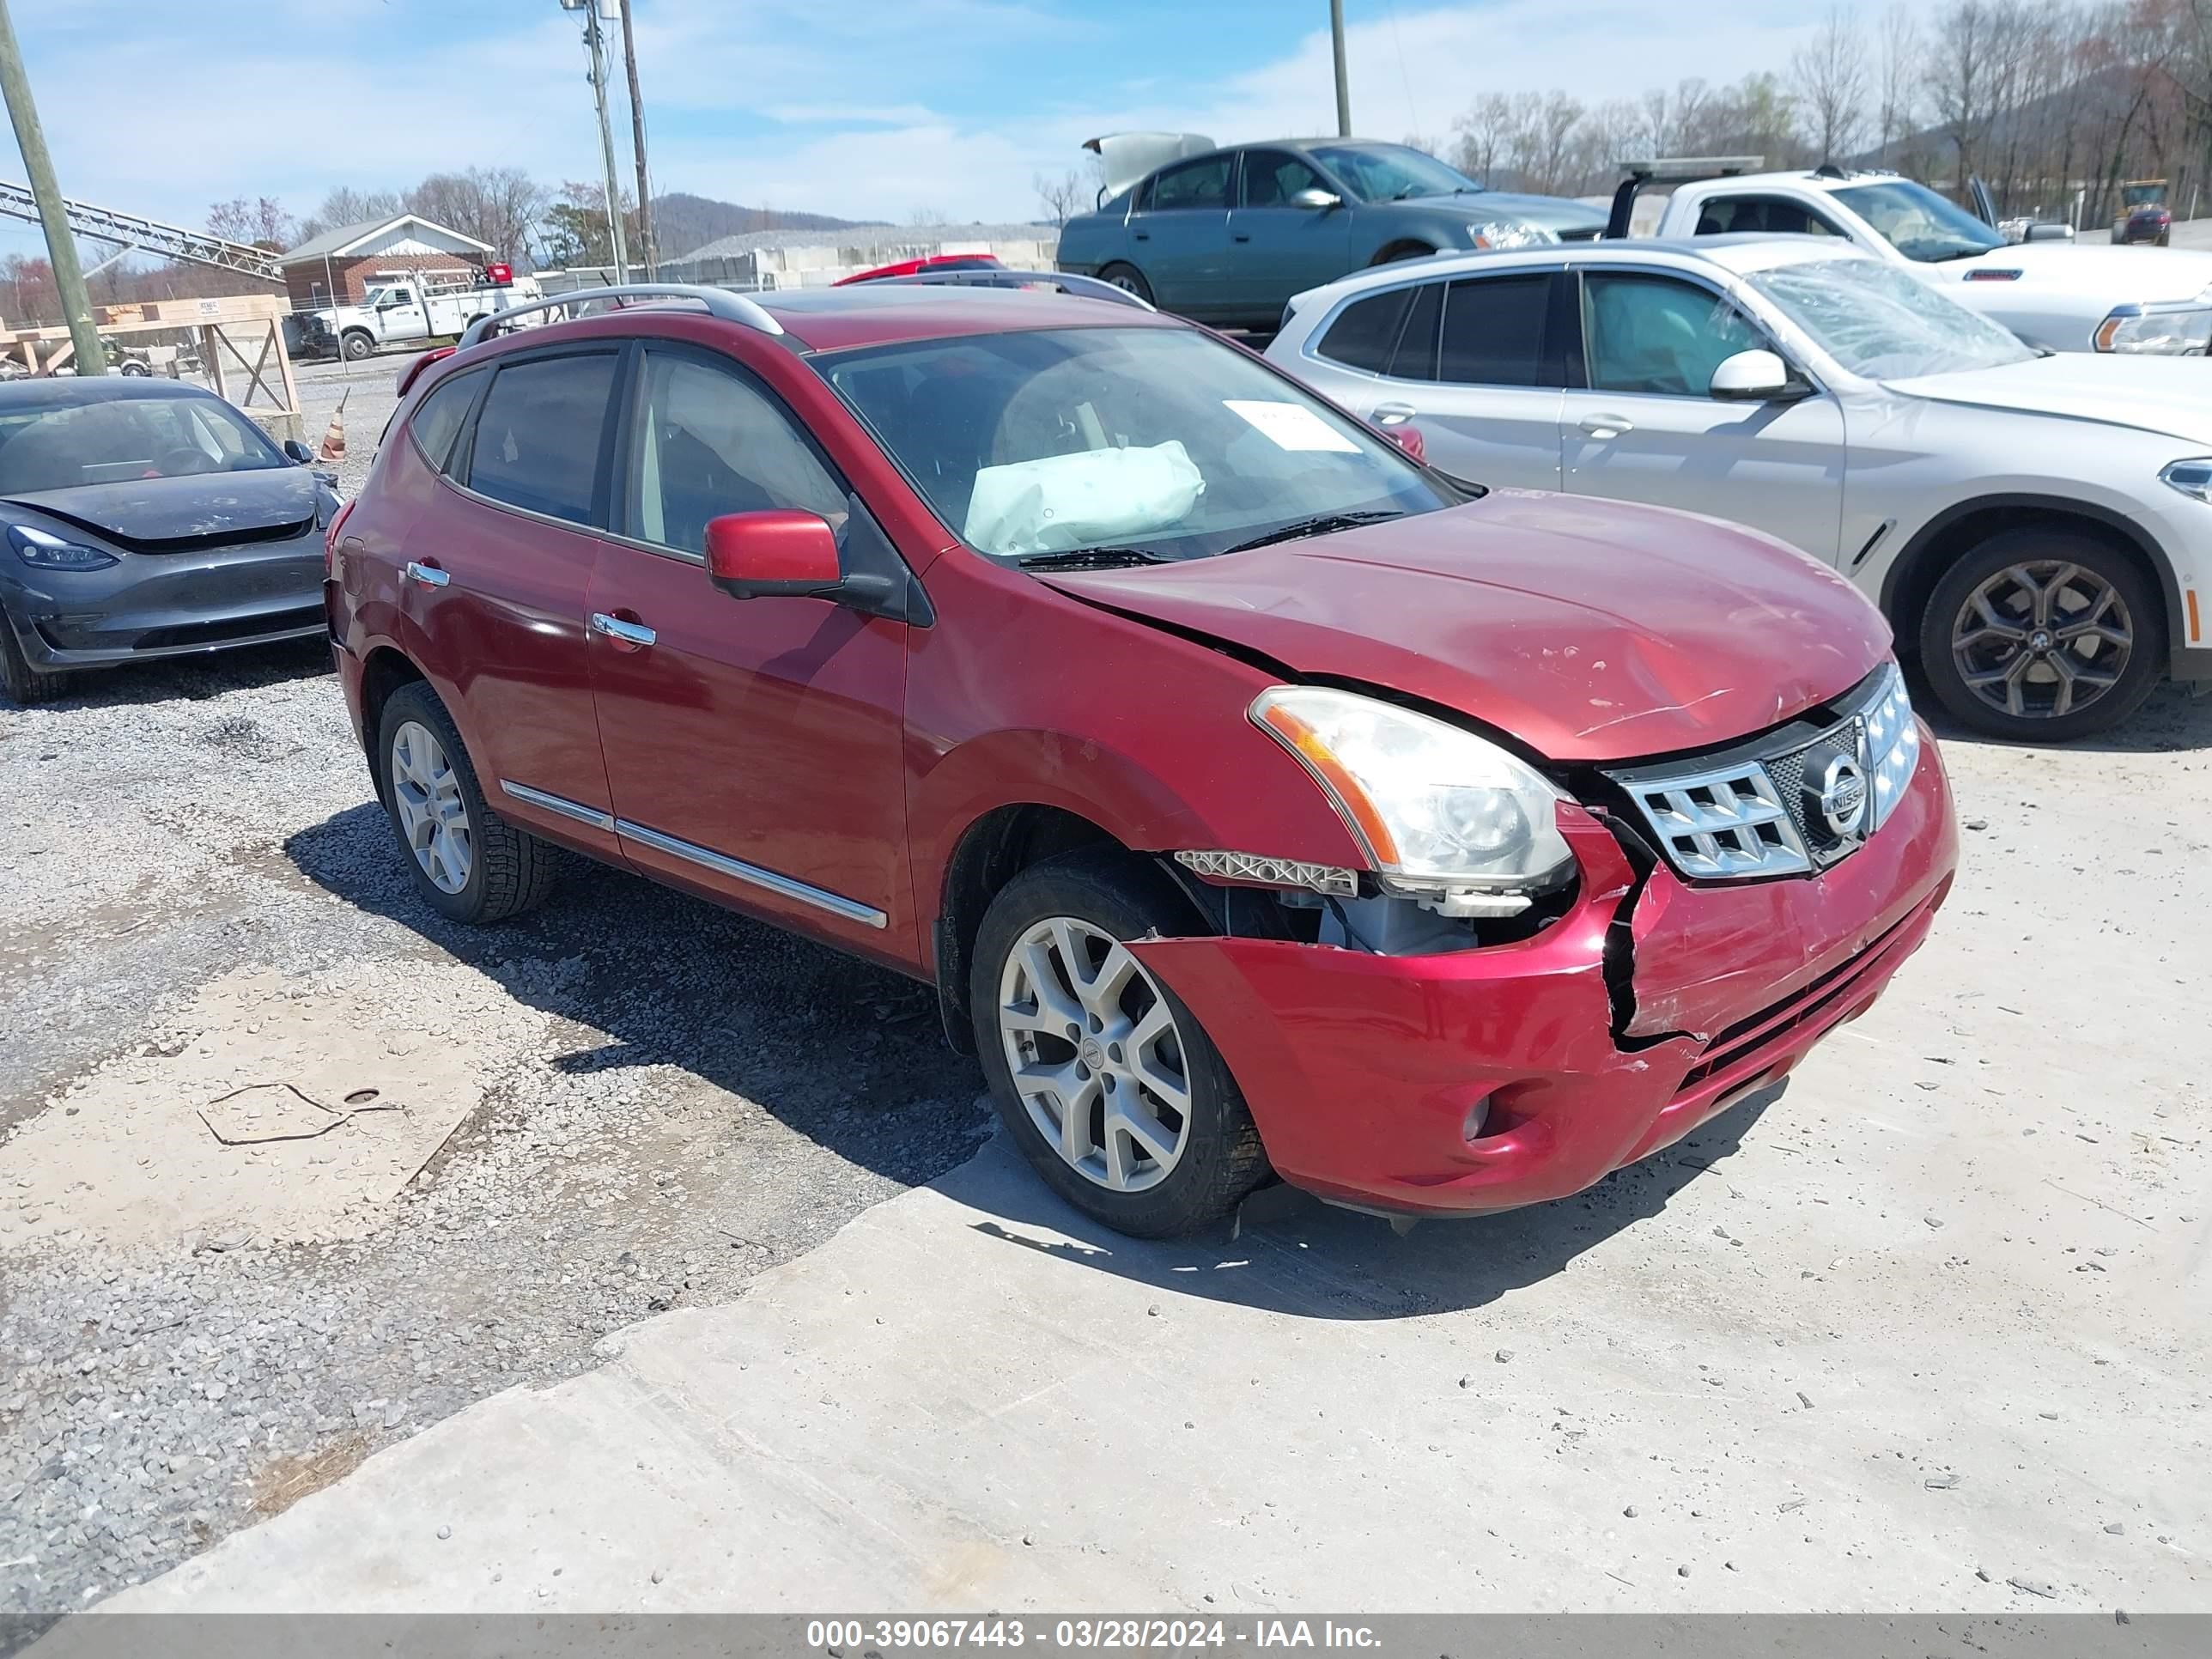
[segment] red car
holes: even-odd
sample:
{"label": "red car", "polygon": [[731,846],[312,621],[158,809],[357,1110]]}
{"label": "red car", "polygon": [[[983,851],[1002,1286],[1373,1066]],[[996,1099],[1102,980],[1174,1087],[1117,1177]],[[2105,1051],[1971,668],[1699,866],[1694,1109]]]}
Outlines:
{"label": "red car", "polygon": [[1001,269],[1001,262],[994,255],[987,253],[954,253],[927,256],[891,263],[841,277],[830,286],[842,286],[941,271]]}
{"label": "red car", "polygon": [[976,1049],[1011,1131],[1043,1178],[1089,1214],[1130,1233],[1174,1234],[1218,1217],[1271,1173],[1344,1205],[1417,1216],[1492,1210],[1565,1195],[1666,1145],[1794,1066],[1822,1035],[1867,1009],[1924,936],[1951,883],[1957,844],[1945,774],[1911,709],[1882,618],[1846,581],[1764,537],[1662,510],[1461,485],[1243,349],[1174,318],[1056,294],[874,286],[747,299],[714,290],[464,345],[422,373],[329,544],[328,617],[355,725],[421,898],[449,919],[491,922],[545,897],[556,843],[806,933],[936,986],[951,1041]]}

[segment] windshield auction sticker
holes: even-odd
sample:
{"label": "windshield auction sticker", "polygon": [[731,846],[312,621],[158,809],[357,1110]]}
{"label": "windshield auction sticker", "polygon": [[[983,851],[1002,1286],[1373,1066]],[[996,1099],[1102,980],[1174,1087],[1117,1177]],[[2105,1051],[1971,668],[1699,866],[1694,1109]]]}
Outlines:
{"label": "windshield auction sticker", "polygon": [[1291,452],[1332,452],[1358,454],[1358,446],[1332,428],[1312,410],[1294,403],[1261,400],[1223,400],[1224,407],[1248,422],[1280,448]]}

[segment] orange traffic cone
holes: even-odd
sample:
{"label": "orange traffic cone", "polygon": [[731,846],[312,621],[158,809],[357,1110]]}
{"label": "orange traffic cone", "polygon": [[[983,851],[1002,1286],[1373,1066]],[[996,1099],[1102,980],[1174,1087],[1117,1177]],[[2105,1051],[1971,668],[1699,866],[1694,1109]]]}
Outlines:
{"label": "orange traffic cone", "polygon": [[343,459],[345,453],[346,443],[343,418],[343,408],[351,391],[349,386],[343,394],[319,447],[319,459],[328,462]]}

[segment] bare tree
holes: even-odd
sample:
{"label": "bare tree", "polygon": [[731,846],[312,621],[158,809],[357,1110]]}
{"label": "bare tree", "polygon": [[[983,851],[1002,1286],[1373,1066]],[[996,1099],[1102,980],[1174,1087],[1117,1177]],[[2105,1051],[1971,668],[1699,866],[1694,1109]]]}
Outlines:
{"label": "bare tree", "polygon": [[1789,78],[1808,120],[1813,145],[1820,161],[1843,161],[1854,149],[1863,117],[1866,79],[1856,11],[1850,4],[1836,0],[1814,35],[1791,55]]}
{"label": "bare tree", "polygon": [[331,189],[313,215],[301,222],[298,229],[304,239],[344,226],[391,218],[406,210],[398,192],[389,190],[363,191],[345,185]]}
{"label": "bare tree", "polygon": [[1064,228],[1069,218],[1086,209],[1096,188],[1087,183],[1083,174],[1072,169],[1056,179],[1041,173],[1033,176],[1033,188],[1045,215],[1057,226]]}
{"label": "bare tree", "polygon": [[1881,29],[1877,128],[1879,149],[1883,160],[1889,160],[1891,149],[1914,130],[1917,95],[1918,26],[1914,14],[1902,0],[1897,0],[1884,14]]}
{"label": "bare tree", "polygon": [[948,216],[942,208],[924,204],[909,208],[905,222],[908,227],[917,228],[940,228],[948,223]]}
{"label": "bare tree", "polygon": [[1513,123],[1512,106],[1506,94],[1494,92],[1483,94],[1453,124],[1458,140],[1455,160],[1459,170],[1486,184],[1504,158]]}
{"label": "bare tree", "polygon": [[282,252],[294,245],[296,231],[291,216],[276,199],[263,196],[250,201],[243,197],[211,205],[206,216],[206,228],[210,234],[230,240],[252,244],[272,252]]}
{"label": "bare tree", "polygon": [[472,167],[460,173],[433,173],[407,193],[407,210],[490,246],[495,258],[511,261],[524,255],[530,234],[550,204],[551,192],[518,167]]}
{"label": "bare tree", "polygon": [[1936,22],[1926,75],[1926,87],[1938,120],[1954,149],[1959,181],[1962,184],[1973,169],[1975,156],[1990,115],[1991,10],[1990,0],[1955,0]]}

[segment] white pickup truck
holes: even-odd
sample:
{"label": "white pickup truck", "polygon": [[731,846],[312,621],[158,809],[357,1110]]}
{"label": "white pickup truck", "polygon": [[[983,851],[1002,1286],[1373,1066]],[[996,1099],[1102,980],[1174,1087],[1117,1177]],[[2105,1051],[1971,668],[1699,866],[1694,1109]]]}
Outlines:
{"label": "white pickup truck", "polygon": [[393,279],[370,289],[361,304],[329,307],[314,313],[335,335],[340,353],[348,360],[362,359],[382,349],[461,334],[473,321],[505,307],[526,305],[543,297],[537,283],[527,276],[517,276],[509,287],[483,285],[459,289],[427,286],[419,280]]}
{"label": "white pickup truck", "polygon": [[[1664,204],[1651,234],[1670,239],[1745,233],[1831,235],[1900,265],[2002,324],[2031,344],[2057,351],[2203,356],[2212,343],[2212,252],[2076,245],[2064,227],[2033,227],[2023,242],[2011,242],[1994,226],[1929,188],[1895,173],[1821,168],[1684,178]],[[1636,189],[1690,173],[1692,163],[1631,164],[1607,235],[1626,234]]]}

